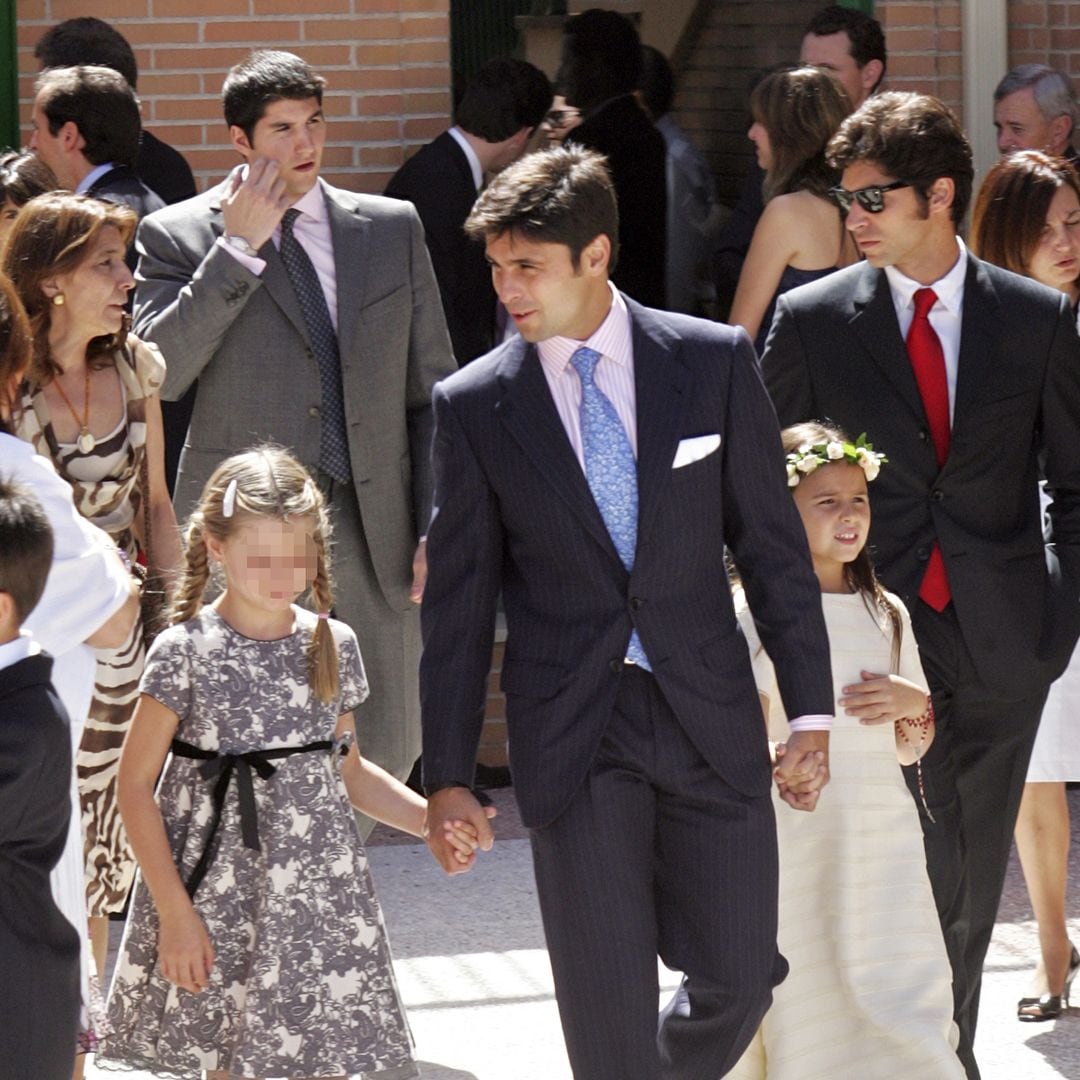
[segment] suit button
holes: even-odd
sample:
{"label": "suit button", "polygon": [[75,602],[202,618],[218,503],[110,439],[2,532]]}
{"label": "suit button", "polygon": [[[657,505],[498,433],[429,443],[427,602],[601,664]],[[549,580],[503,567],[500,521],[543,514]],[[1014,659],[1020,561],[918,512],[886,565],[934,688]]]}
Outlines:
{"label": "suit button", "polygon": [[940,489],[934,489],[931,493],[931,499],[936,502],[942,501],[945,497],[945,493]]}
{"label": "suit button", "polygon": [[312,405],[308,410],[308,415],[314,418],[318,418],[320,415],[320,407]]}
{"label": "suit button", "polygon": [[635,611],[639,610],[643,605],[645,601],[643,599],[636,597],[630,598],[630,608]]}
{"label": "suit button", "polygon": [[921,561],[927,561],[930,556],[930,548],[923,546],[916,549],[916,557]]}
{"label": "suit button", "polygon": [[621,673],[625,662],[621,657],[617,659],[612,659],[609,663],[609,667],[612,672],[616,674]]}

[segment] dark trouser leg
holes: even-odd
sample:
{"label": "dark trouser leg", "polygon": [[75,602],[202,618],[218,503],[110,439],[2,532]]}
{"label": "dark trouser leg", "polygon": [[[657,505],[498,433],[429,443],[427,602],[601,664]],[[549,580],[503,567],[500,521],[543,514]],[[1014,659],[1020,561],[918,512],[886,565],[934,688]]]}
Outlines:
{"label": "dark trouser leg", "polygon": [[[1009,702],[985,686],[975,671],[951,607],[940,615],[920,602],[914,612],[914,627],[924,667],[934,697],[937,720],[935,741],[923,762],[924,786],[934,823],[922,814],[928,868],[953,973],[955,1019],[961,1032],[958,1053],[971,1080],[980,1077],[973,1051],[983,967],[999,905],[1017,812],[1045,693]],[[920,808],[915,769],[904,770]]]}
{"label": "dark trouser leg", "polygon": [[[630,668],[624,673],[614,716],[587,779],[559,820],[531,833],[538,890],[568,1053],[576,1080],[715,1080],[740,1056],[770,1002],[771,988],[785,969],[776,949],[776,850],[770,798],[747,799],[730,789],[705,763],[685,735],[649,674]],[[687,974],[682,1000],[686,1007],[666,1014],[657,1042],[657,954]]]}

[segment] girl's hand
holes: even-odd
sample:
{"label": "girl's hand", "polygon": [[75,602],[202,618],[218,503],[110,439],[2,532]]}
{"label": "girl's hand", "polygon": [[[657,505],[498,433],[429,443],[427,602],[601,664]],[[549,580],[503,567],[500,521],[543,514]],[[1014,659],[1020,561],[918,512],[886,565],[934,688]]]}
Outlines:
{"label": "girl's hand", "polygon": [[159,966],[163,976],[179,987],[193,993],[199,993],[206,988],[215,960],[215,954],[203,922],[191,906],[185,912],[160,917]]}
{"label": "girl's hand", "polygon": [[[470,865],[475,859],[475,853],[479,846],[479,839],[475,826],[461,819],[455,819],[444,823],[444,838],[453,849],[454,858],[463,865]],[[496,812],[494,806],[483,807],[484,814],[489,819],[493,818]]]}
{"label": "girl's hand", "polygon": [[862,724],[880,724],[921,717],[927,710],[927,690],[896,675],[861,671],[862,683],[843,687],[840,703],[844,708],[846,715],[859,717]]}

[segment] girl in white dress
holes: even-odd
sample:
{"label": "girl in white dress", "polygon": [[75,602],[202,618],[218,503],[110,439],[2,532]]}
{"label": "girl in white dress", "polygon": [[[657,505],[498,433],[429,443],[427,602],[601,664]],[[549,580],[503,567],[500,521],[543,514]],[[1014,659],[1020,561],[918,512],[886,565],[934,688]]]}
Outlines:
{"label": "girl in white dress", "polygon": [[[730,1075],[738,1080],[834,1080],[846,1076],[867,1080],[961,1080],[965,1073],[955,1053],[956,1033],[952,1018],[951,974],[927,875],[918,808],[911,799],[899,766],[919,761],[933,738],[933,715],[908,615],[901,601],[878,585],[865,549],[871,520],[867,486],[885,459],[861,439],[855,445],[835,429],[812,422],[783,432],[790,484],[807,533],[813,565],[820,582],[837,698],[829,755],[830,780],[812,814],[777,813],[780,860],[779,944],[790,965],[790,975],[774,992],[773,1004],[748,1050]],[[789,735],[773,672],[748,610],[739,617],[748,641],[771,740],[781,744]]]}

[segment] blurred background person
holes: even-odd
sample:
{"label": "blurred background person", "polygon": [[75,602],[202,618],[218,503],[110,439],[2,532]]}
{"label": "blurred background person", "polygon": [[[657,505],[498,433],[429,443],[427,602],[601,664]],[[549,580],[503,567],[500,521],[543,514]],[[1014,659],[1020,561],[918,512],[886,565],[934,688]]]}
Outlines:
{"label": "blurred background person", "polygon": [[569,132],[581,123],[581,113],[579,109],[568,105],[560,87],[556,85],[551,107],[544,119],[542,126],[548,145],[559,145]]}
{"label": "blurred background person", "polygon": [[0,248],[22,206],[33,197],[56,189],[59,185],[51,170],[33,152],[9,150],[0,153]]}
{"label": "blurred background person", "polygon": [[[851,102],[852,110],[858,109],[868,97],[879,89],[886,73],[887,53],[882,25],[860,9],[832,4],[816,12],[807,25],[801,44],[799,64],[823,67],[832,73],[844,88]],[[744,259],[748,252],[754,230],[764,208],[762,189],[764,177],[760,166],[754,161],[750,166],[740,196],[720,237],[716,261],[717,283],[721,305],[728,303],[736,288]]]}
{"label": "blurred background person", "polygon": [[664,140],[636,97],[641,81],[643,63],[639,35],[633,23],[620,13],[593,8],[567,20],[564,30],[561,63],[556,82],[562,85],[568,106],[580,109],[582,122],[567,133],[565,141],[605,154],[618,202],[619,224],[619,255],[611,276],[614,284],[643,305],[664,309],[666,292],[666,151]]}
{"label": "blurred background person", "polygon": [[[130,44],[120,33],[107,23],[95,17],[76,17],[62,22],[49,29],[35,45],[34,54],[42,69],[83,65],[97,65],[111,68],[121,74],[133,92],[137,92],[138,70],[136,59]],[[182,154],[142,127],[134,169],[139,178],[167,204],[172,204],[194,196],[197,189],[192,171]]]}
{"label": "blurred background person", "polygon": [[1075,166],[1078,154],[1072,144],[1076,113],[1076,99],[1071,81],[1066,75],[1047,65],[1033,63],[1018,66],[1009,71],[997,86],[994,93],[994,124],[999,152],[1006,155],[1020,150],[1040,150],[1052,156],[1064,158]]}
{"label": "blurred background person", "polygon": [[[1071,985],[1080,967],[1080,955],[1068,939],[1066,908],[1070,827],[1065,781],[1080,781],[1080,650],[1074,654],[1064,674],[1051,687],[1041,717],[1015,827],[1016,844],[1039,932],[1040,957],[1025,996],[1018,1001],[1018,1019],[1034,1023],[1057,1018],[1068,1004]],[[979,192],[973,215],[972,248],[979,257],[1065,293],[1075,312],[1080,301],[1080,184],[1074,168],[1066,161],[1031,149],[1005,157],[990,170]]]}
{"label": "blurred background person", "polygon": [[667,202],[666,297],[668,310],[699,316],[715,315],[715,286],[712,280],[712,257],[722,216],[715,179],[704,157],[693,141],[677,124],[671,112],[675,88],[674,72],[666,56],[653,46],[643,46],[642,101],[665,141]]}
{"label": "blurred background person", "polygon": [[[33,352],[13,432],[52,462],[58,474],[70,484],[78,511],[108,534],[133,565],[142,557],[147,573],[143,602],[145,612],[154,590],[160,595],[180,563],[180,544],[176,520],[165,483],[162,428],[158,393],[166,368],[158,350],[127,334],[126,300],[135,282],[123,258],[137,220],[130,209],[87,197],[58,192],[36,197],[20,211],[3,252],[3,269],[13,283],[26,310],[33,333]],[[119,754],[137,696],[144,657],[144,626],[137,622],[119,648],[99,651],[94,696],[77,758],[86,860],[86,886],[91,932],[99,978],[104,976],[109,915],[124,909],[135,866],[117,811],[115,784]]]}
{"label": "blurred background person", "polygon": [[757,84],[751,96],[752,124],[747,135],[755,144],[758,162],[764,171],[765,210],[755,230],[728,319],[748,331],[760,356],[770,327],[777,297],[791,288],[814,281],[856,261],[858,253],[829,190],[839,182],[839,174],[825,163],[825,147],[853,106],[837,80],[824,69],[807,66],[770,73]]}
{"label": "blurred background person", "polygon": [[497,302],[483,246],[468,237],[463,227],[487,176],[498,172],[527,151],[552,102],[551,84],[542,71],[521,59],[495,59],[482,66],[470,80],[454,115],[455,125],[415,152],[393,177],[383,194],[413,203],[422,221],[457,364],[461,366],[493,349],[497,339]]}

